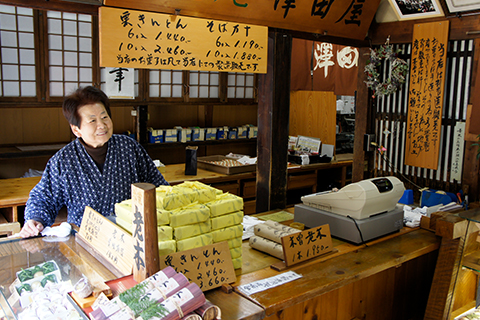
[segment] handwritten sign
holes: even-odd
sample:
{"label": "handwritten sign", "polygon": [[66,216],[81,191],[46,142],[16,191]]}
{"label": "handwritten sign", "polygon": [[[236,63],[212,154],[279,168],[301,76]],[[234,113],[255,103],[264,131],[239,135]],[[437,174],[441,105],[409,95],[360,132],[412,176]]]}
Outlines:
{"label": "handwritten sign", "polygon": [[464,143],[465,129],[465,122],[457,122],[454,129],[454,134],[453,151],[452,158],[451,173],[450,178],[453,182],[453,180],[461,181],[463,164],[464,147],[465,141]]}
{"label": "handwritten sign", "polygon": [[314,228],[305,230],[300,233],[285,236],[281,238],[283,248],[285,264],[288,267],[316,257],[329,252],[333,249],[330,228],[328,224]]}
{"label": "handwritten sign", "polygon": [[415,25],[413,36],[408,107],[405,159],[405,164],[420,167],[437,170],[438,165],[442,117],[447,49],[449,21],[438,22]]}
{"label": "handwritten sign", "polygon": [[293,271],[288,271],[279,275],[260,280],[247,284],[236,287],[239,291],[247,295],[251,295],[255,293],[263,291],[271,288],[276,287],[294,280],[301,278],[302,276],[298,274]]}
{"label": "handwritten sign", "polygon": [[127,275],[132,273],[134,257],[132,237],[130,234],[118,227],[112,222],[91,208],[86,206],[84,214],[78,235],[88,244],[95,248],[98,253],[110,263],[124,274]]}
{"label": "handwritten sign", "polygon": [[261,73],[266,73],[267,59],[268,28],[252,25],[171,15],[105,7],[100,7],[99,11],[100,31],[100,65],[106,67],[141,68],[238,72]]}
{"label": "handwritten sign", "polygon": [[206,291],[210,289],[222,286],[225,283],[233,283],[236,279],[229,247],[226,241],[189,250],[187,250],[160,257],[160,268],[162,269],[168,266],[172,266],[176,271],[182,273],[192,282],[196,283],[202,291]]}
{"label": "handwritten sign", "polygon": [[212,19],[217,19],[284,29],[293,30],[352,39],[364,40],[381,0],[346,0],[324,1],[317,0],[303,1],[285,0],[268,1],[260,0],[201,1],[181,0],[169,1],[147,0],[138,1],[132,0],[104,0],[103,5],[167,13],[172,14],[179,11],[181,15]]}

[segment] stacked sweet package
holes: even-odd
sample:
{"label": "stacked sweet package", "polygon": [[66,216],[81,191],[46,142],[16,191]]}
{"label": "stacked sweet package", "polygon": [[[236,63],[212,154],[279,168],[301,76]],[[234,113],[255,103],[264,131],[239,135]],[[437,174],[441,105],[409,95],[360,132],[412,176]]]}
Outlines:
{"label": "stacked sweet package", "polygon": [[152,319],[166,319],[173,320],[180,319],[204,305],[206,301],[202,291],[195,283],[189,283],[188,279],[181,273],[176,273],[172,267],[167,267],[129,289],[123,292],[118,296],[111,300],[107,300],[95,306],[94,310],[90,314],[90,318],[93,320],[141,319],[145,320]]}
{"label": "stacked sweet package", "polygon": [[254,236],[250,237],[249,242],[251,247],[260,251],[267,253],[280,259],[284,259],[283,248],[281,242],[281,238],[288,235],[301,232],[300,230],[286,226],[280,223],[273,221],[269,220],[264,223],[254,226]]}
{"label": "stacked sweet package", "polygon": [[233,194],[226,193],[218,195],[214,201],[206,203],[206,206],[210,208],[210,217],[212,229],[211,233],[212,235],[213,243],[218,243],[224,241],[228,241],[234,269],[238,269],[242,267],[242,242],[243,228],[242,223],[244,214],[243,211],[243,199]]}
{"label": "stacked sweet package", "polygon": [[[172,186],[159,186],[156,190],[156,195],[159,255],[161,256],[224,241],[228,242],[235,270],[242,267],[242,242],[243,228],[241,224],[243,219],[243,198],[230,194],[196,181]],[[116,220],[119,225],[131,233],[133,229],[133,213],[130,199],[115,205]]]}

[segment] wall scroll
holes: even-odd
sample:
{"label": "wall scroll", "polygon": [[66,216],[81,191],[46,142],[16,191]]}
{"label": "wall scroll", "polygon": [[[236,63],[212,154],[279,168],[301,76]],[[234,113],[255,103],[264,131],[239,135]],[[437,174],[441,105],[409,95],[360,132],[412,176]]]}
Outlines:
{"label": "wall scroll", "polygon": [[100,39],[100,66],[107,67],[142,68],[188,70],[261,73],[266,73],[267,63],[267,53],[268,27],[180,16],[105,7],[100,7],[99,11]]}
{"label": "wall scroll", "polygon": [[408,105],[405,160],[405,164],[413,166],[437,170],[441,136],[442,114],[444,90],[449,21],[422,24],[415,24],[413,36]]}

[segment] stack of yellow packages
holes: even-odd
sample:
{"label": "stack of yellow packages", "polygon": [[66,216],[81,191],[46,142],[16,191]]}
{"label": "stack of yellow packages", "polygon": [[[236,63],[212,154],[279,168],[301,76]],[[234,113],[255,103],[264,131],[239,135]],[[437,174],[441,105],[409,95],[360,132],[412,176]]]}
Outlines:
{"label": "stack of yellow packages", "polygon": [[242,242],[243,228],[242,223],[244,214],[243,211],[243,199],[235,195],[227,193],[217,195],[214,201],[206,203],[206,206],[210,208],[211,234],[213,238],[213,243],[227,241],[229,246],[234,268],[238,269],[242,267]]}
{"label": "stack of yellow packages", "polygon": [[[166,211],[159,208],[158,203],[156,208],[157,218],[157,225],[159,246],[160,254],[169,254],[175,252],[176,247],[176,243],[173,239],[173,228],[169,225],[170,221],[170,215]],[[132,234],[134,229],[133,224],[133,219],[132,200],[128,199],[116,204],[115,205],[116,223],[127,231]]]}

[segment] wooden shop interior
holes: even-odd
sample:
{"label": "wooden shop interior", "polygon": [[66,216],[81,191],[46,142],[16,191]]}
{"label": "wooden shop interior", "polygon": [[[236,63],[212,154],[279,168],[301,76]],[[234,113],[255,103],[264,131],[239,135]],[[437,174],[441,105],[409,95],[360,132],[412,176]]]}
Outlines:
{"label": "wooden shop interior", "polygon": [[[8,289],[21,270],[51,259],[103,284],[129,275],[112,268],[98,248],[86,249],[72,236],[63,242],[47,242],[39,238],[17,241],[5,237],[20,230],[27,196],[51,156],[74,138],[60,108],[65,95],[80,86],[95,85],[107,91],[111,82],[105,62],[127,60],[106,44],[117,30],[109,26],[109,10],[136,11],[177,21],[189,18],[199,18],[205,24],[226,21],[258,28],[262,32],[258,68],[223,69],[182,68],[125,66],[133,70],[131,98],[117,97],[110,99],[115,133],[130,135],[143,145],[152,158],[165,164],[161,172],[172,185],[195,180],[242,198],[244,216],[260,217],[277,212],[294,214],[302,196],[344,187],[371,178],[393,176],[399,179],[407,190],[412,190],[410,204],[419,205],[425,192],[459,195],[459,209],[431,213],[413,227],[403,226],[396,232],[357,244],[332,236],[329,253],[286,267],[282,260],[251,248],[247,239],[241,245],[243,265],[235,270],[235,280],[205,291],[205,298],[220,308],[223,319],[457,319],[479,306],[480,257],[478,232],[480,105],[480,5],[474,1],[430,0],[316,1],[306,4],[293,1],[214,1],[48,0],[0,0],[0,236],[0,313],[2,319],[17,319]],[[198,159],[233,153],[257,158],[255,169],[238,173],[212,171],[199,165],[197,175],[185,175],[186,146],[196,146]],[[235,135],[221,139],[180,142],[153,142],[154,131],[177,128],[227,128]],[[306,164],[291,162],[292,137],[304,137],[320,143],[334,153],[328,161]],[[247,294],[238,288],[292,271],[302,277],[267,290]],[[224,46],[218,38],[211,46],[221,59]],[[404,73],[394,69],[395,56],[405,63]],[[383,57],[380,49],[393,48],[395,55]],[[425,108],[426,98],[435,95],[436,102]],[[376,53],[379,65],[371,64]],[[425,78],[431,87],[420,85]],[[282,222],[289,226],[293,218]],[[66,220],[59,214],[58,223]]]}

